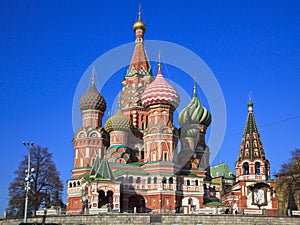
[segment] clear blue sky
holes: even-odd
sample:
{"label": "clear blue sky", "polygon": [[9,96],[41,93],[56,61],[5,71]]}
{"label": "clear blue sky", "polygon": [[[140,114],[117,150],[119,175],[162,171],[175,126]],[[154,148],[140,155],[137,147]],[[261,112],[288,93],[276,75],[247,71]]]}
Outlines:
{"label": "clear blue sky", "polygon": [[[138,1],[27,1],[1,0],[0,5],[0,78],[1,161],[0,178],[0,216],[7,205],[7,187],[14,177],[14,172],[26,151],[21,141],[28,140],[49,148],[63,180],[70,178],[70,171],[73,165],[73,154],[72,103],[77,84],[87,68],[94,60],[107,51],[122,44],[134,41],[132,26],[137,16]],[[193,51],[205,61],[214,73],[223,91],[227,109],[227,124],[226,135],[217,162],[226,161],[232,169],[238,153],[247,113],[247,96],[250,89],[253,93],[254,111],[266,154],[271,163],[271,173],[278,171],[282,163],[289,158],[289,152],[299,146],[300,116],[299,96],[300,72],[300,26],[299,1],[261,1],[257,0],[235,1],[142,1],[143,18],[147,25],[146,39],[170,41],[183,46]],[[109,99],[108,93],[104,98]]]}

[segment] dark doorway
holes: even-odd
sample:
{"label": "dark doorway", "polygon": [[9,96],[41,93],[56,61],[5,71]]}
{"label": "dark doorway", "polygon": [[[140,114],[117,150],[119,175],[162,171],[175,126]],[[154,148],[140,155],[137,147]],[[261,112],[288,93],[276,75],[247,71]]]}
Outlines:
{"label": "dark doorway", "polygon": [[141,196],[135,195],[137,196],[132,196],[129,198],[128,207],[129,212],[134,212],[136,210],[137,213],[143,213],[145,210],[145,199]]}

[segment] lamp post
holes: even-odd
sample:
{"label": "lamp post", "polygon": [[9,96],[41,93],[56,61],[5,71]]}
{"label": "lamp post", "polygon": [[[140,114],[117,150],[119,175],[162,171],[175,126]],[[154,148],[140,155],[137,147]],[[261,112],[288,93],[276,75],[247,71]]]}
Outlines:
{"label": "lamp post", "polygon": [[32,141],[31,143],[27,142],[23,142],[23,144],[28,151],[28,166],[26,170],[25,171],[25,176],[26,174],[25,181],[25,189],[26,193],[25,202],[24,221],[24,223],[27,223],[27,218],[28,200],[28,193],[31,187],[30,188],[30,184],[33,180],[31,178],[33,172],[34,174],[34,168],[30,168],[30,150],[33,146],[34,144]]}

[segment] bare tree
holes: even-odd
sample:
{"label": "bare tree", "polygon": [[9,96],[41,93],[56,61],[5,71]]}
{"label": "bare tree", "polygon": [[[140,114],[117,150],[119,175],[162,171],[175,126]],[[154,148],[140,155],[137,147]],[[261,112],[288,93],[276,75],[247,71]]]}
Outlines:
{"label": "bare tree", "polygon": [[[30,149],[31,161],[31,168],[35,168],[35,173],[33,173],[32,178],[32,182],[31,187],[29,191],[29,199],[28,210],[32,212],[33,215],[35,215],[35,211],[39,209],[42,205],[48,207],[55,205],[59,205],[62,203],[61,198],[63,187],[62,181],[60,179],[60,174],[57,170],[56,166],[52,159],[52,153],[48,153],[48,148],[43,148],[39,146],[35,146]],[[10,197],[8,210],[8,216],[17,217],[22,217],[24,214],[25,202],[25,192],[24,188],[25,178],[25,171],[27,168],[27,154],[19,165],[18,169],[14,172],[16,176],[9,186],[9,197]]]}
{"label": "bare tree", "polygon": [[282,165],[278,175],[277,173],[278,181],[278,189],[281,194],[282,192],[282,196],[288,196],[284,198],[280,196],[279,197],[280,199],[284,204],[286,206],[285,209],[296,210],[300,207],[300,203],[295,196],[300,196],[300,149],[295,149],[295,150],[291,152],[291,157],[288,161],[283,164]]}
{"label": "bare tree", "polygon": [[287,184],[291,189],[293,191],[300,190],[300,149],[295,149],[295,150],[291,152],[291,157],[288,162],[286,162],[282,165],[280,170],[279,173],[279,185]]}

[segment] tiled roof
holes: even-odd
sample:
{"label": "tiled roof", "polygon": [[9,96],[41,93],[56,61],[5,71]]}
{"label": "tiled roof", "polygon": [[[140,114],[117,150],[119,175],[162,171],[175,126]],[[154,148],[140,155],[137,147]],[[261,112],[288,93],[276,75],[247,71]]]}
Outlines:
{"label": "tiled roof", "polygon": [[99,156],[96,157],[95,162],[91,170],[90,175],[91,178],[100,178],[104,180],[115,180],[113,173],[110,167],[106,157],[105,157],[100,161]]}
{"label": "tiled roof", "polygon": [[226,163],[222,163],[211,167],[210,169],[211,175],[212,178],[221,177],[221,176],[228,179],[233,179],[234,177],[234,175],[232,171],[228,166]]}

